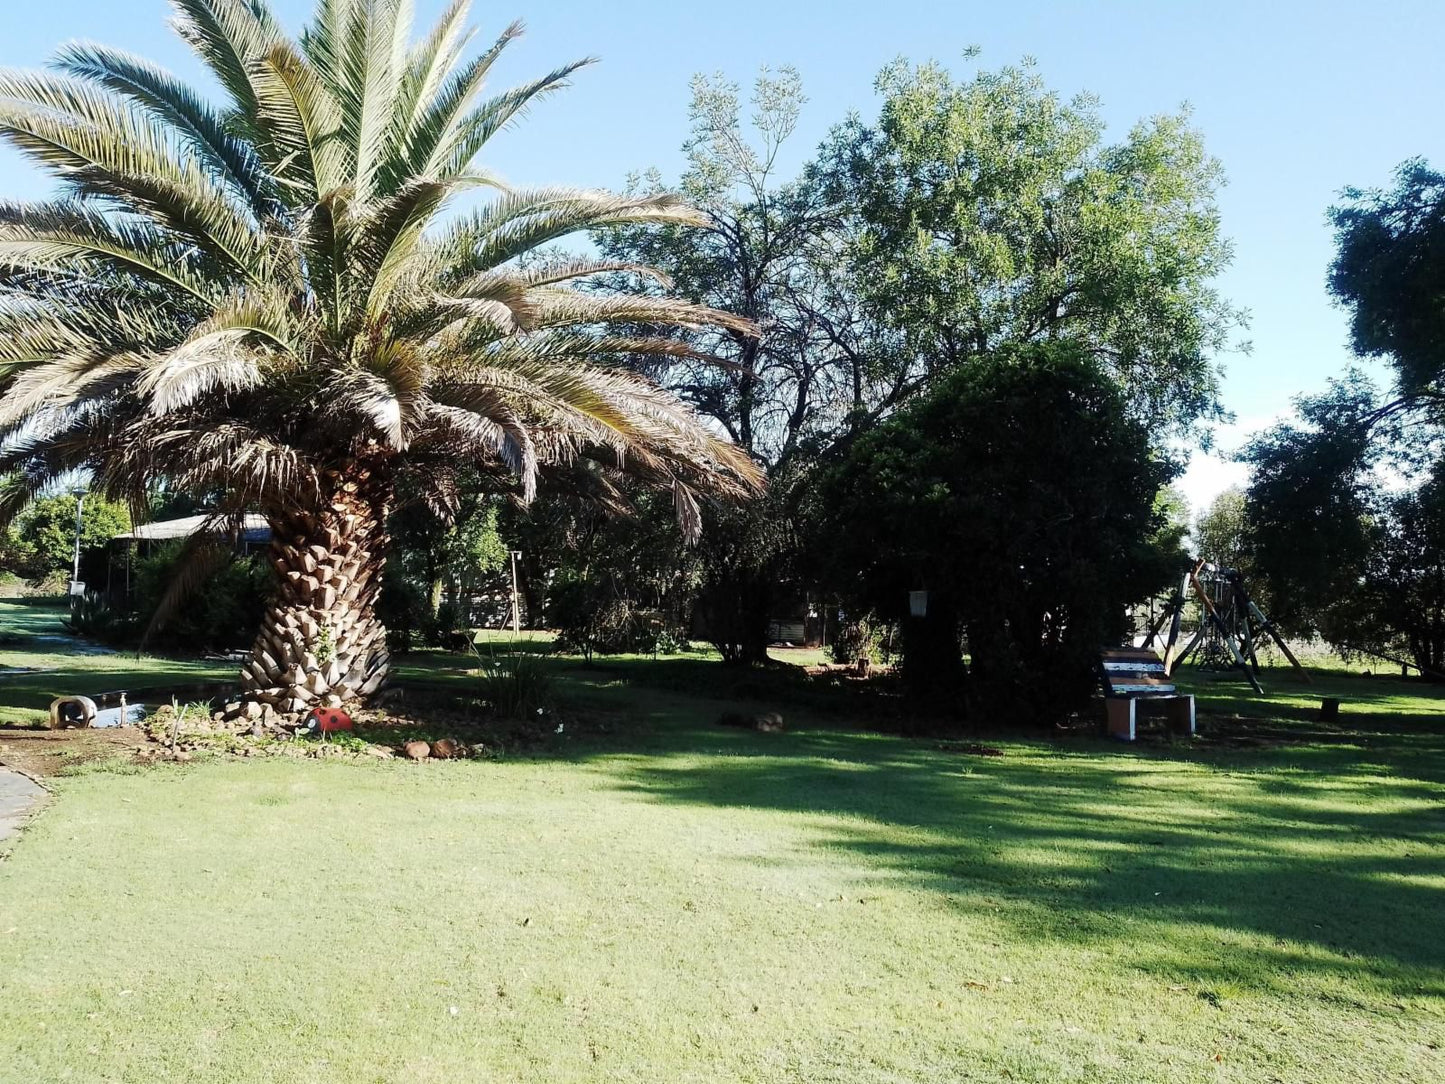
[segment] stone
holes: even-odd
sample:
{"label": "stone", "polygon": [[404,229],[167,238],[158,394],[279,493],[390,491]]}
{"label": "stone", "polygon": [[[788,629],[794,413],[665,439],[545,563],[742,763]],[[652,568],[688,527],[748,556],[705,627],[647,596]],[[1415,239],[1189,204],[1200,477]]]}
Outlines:
{"label": "stone", "polygon": [[414,761],[419,761],[428,758],[431,753],[431,747],[427,742],[416,740],[405,743],[403,750],[405,756]]}
{"label": "stone", "polygon": [[770,733],[780,732],[784,729],[782,716],[775,712],[761,713],[750,715],[729,711],[718,718],[717,725],[751,729],[761,732]]}
{"label": "stone", "polygon": [[430,747],[431,756],[440,759],[451,759],[461,755],[461,748],[455,740],[448,738],[443,738],[432,743]]}
{"label": "stone", "polygon": [[372,744],[368,746],[365,751],[367,755],[380,759],[390,759],[394,757],[394,752],[390,747]]}
{"label": "stone", "polygon": [[753,729],[766,733],[779,733],[784,729],[782,716],[774,711],[767,713],[760,713],[753,716],[751,721]]}
{"label": "stone", "polygon": [[254,700],[246,702],[243,711],[244,718],[248,720],[260,720],[263,716],[265,708],[262,704]]}

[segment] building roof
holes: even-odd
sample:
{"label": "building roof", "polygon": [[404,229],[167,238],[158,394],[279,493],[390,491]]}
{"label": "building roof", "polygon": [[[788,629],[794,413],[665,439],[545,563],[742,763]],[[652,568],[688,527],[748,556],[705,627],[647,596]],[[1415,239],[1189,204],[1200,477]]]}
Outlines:
{"label": "building roof", "polygon": [[[186,538],[198,532],[210,517],[206,515],[196,515],[169,520],[155,522],[135,527],[132,531],[112,536],[116,540],[145,541],[160,541]],[[270,528],[263,515],[252,513],[245,515],[241,539],[244,543],[261,544],[270,541]]]}

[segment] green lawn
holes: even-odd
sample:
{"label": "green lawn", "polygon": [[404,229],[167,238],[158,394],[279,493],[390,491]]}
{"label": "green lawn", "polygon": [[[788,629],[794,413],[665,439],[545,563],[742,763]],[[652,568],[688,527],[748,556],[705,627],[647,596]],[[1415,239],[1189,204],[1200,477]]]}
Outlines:
{"label": "green lawn", "polygon": [[126,653],[78,654],[64,640],[65,606],[48,603],[0,601],[0,725],[36,725],[46,722],[51,701],[61,695],[85,695],[113,690],[224,679],[235,675],[236,668],[233,664],[175,659]]}
{"label": "green lawn", "polygon": [[[974,756],[789,711],[790,733],[766,736],[711,725],[723,703],[678,691],[719,672],[706,660],[556,662],[564,700],[593,723],[566,729],[533,757],[427,764],[232,759],[141,770],[89,770],[58,780],[58,795],[0,865],[0,1081],[677,1082],[1227,1081],[1324,1083],[1445,1080],[1445,713],[1427,685],[1331,674],[1307,690],[1276,673],[1262,701],[1237,683],[1195,679],[1207,723],[1225,719],[1258,745],[1121,746],[1090,739],[1000,741],[1003,757]],[[434,653],[411,660],[408,677],[463,686],[466,660]],[[1346,700],[1338,728],[1310,721],[1322,693]]]}

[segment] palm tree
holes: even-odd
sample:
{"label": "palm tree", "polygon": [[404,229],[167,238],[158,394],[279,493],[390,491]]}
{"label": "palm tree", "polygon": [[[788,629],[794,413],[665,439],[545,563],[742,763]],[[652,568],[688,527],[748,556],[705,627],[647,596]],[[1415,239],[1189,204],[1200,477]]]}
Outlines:
{"label": "palm tree", "polygon": [[[758,484],[748,457],[710,433],[687,408],[627,368],[640,356],[688,354],[677,328],[748,326],[733,316],[681,301],[599,292],[594,275],[651,271],[614,262],[548,256],[543,247],[570,233],[629,222],[693,223],[697,214],[672,196],[630,198],[563,187],[513,191],[473,163],[488,140],[532,103],[563,85],[578,63],[492,97],[482,90],[490,68],[521,26],[511,25],[489,49],[470,56],[469,0],[455,0],[426,38],[411,41],[411,0],[322,0],[298,41],[288,38],[263,0],[174,0],[174,26],[225,90],[218,107],[146,60],[95,44],[69,44],[49,72],[0,71],[0,135],[62,183],[53,202],[0,204],[0,468],[14,481],[0,506],[7,515],[72,471],[87,470],[104,493],[139,504],[154,484],[217,498],[217,527],[259,510],[270,522],[278,591],[242,676],[247,697],[289,713],[370,696],[387,677],[386,636],[374,610],[387,546],[386,523],[400,492],[449,509],[460,471],[480,470],[530,500],[541,472],[591,463],[591,473],[624,470],[672,491],[684,530],[698,532],[698,498],[741,495]],[[459,193],[492,188],[492,199],[466,214],[450,206]]]}

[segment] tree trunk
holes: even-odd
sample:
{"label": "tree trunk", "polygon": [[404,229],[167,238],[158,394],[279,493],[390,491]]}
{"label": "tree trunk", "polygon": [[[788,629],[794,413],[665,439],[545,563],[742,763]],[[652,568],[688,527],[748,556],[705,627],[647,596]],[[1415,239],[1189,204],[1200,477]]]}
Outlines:
{"label": "tree trunk", "polygon": [[385,629],[375,614],[385,560],[386,501],[365,494],[365,471],[359,481],[334,479],[333,497],[314,513],[270,517],[272,539],[269,557],[279,579],[278,596],[266,613],[251,656],[242,673],[243,699],[269,704],[285,716],[295,716],[317,706],[337,706],[373,695],[386,681],[389,661]]}

